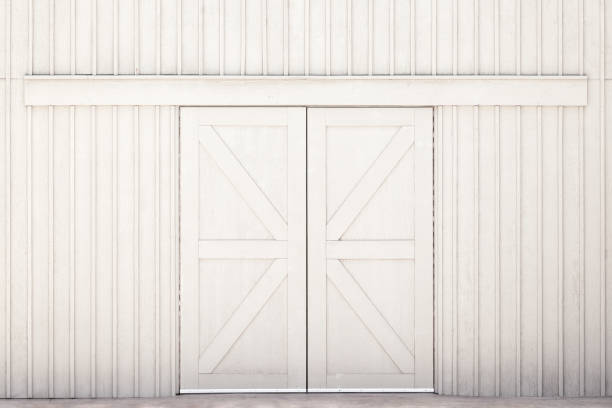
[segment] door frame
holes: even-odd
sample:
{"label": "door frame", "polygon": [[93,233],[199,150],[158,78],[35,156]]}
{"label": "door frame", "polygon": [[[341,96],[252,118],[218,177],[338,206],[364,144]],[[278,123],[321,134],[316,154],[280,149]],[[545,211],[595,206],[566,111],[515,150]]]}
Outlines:
{"label": "door frame", "polygon": [[[436,393],[436,363],[437,359],[435,350],[436,336],[436,295],[435,240],[432,235],[431,259],[434,264],[432,268],[432,279],[434,287],[432,289],[432,369],[432,388],[407,388],[401,389],[397,388],[337,389],[309,389],[307,380],[305,390],[273,389],[240,389],[232,390],[231,393],[285,393],[289,392],[310,393],[329,393],[340,392],[355,393],[364,392],[387,393]],[[177,191],[177,201],[176,210],[179,214],[175,214],[177,218],[176,228],[177,246],[177,261],[176,313],[177,331],[175,340],[177,353],[176,364],[176,394],[201,394],[227,392],[213,389],[209,390],[195,389],[180,389],[180,368],[181,304],[181,296],[180,245],[179,241],[181,224],[180,219],[180,191]],[[178,148],[176,152],[178,157],[175,164],[176,169],[176,182],[180,187],[180,175],[181,145],[180,122],[182,108],[240,108],[245,106],[226,105],[208,106],[179,106],[176,110],[177,117],[176,124],[176,131]],[[408,109],[423,108],[431,109],[432,121],[431,145],[432,163],[435,158],[436,118],[437,106],[392,106],[392,108],[404,108]],[[326,107],[333,108],[388,108],[391,106],[380,106],[376,105],[368,106],[353,106],[338,105]],[[432,197],[435,201],[435,174],[432,169]],[[304,108],[306,112],[306,122],[308,117],[308,108],[320,108],[320,106],[297,106]],[[277,108],[280,106],[262,106],[258,105],[250,107],[272,107]],[[432,223],[435,223],[435,213],[432,213]],[[432,234],[436,231],[432,228]],[[305,124],[306,132],[308,126]],[[435,212],[435,205],[432,206]],[[308,317],[308,307],[306,313]],[[308,354],[308,345],[306,350]]]}

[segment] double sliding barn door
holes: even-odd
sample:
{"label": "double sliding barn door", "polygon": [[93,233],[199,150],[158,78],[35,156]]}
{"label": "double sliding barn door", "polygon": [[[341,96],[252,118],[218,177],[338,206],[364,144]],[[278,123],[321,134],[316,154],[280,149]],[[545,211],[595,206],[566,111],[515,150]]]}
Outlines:
{"label": "double sliding barn door", "polygon": [[182,108],[181,113],[180,184],[181,312],[180,386],[182,392],[226,390],[303,390],[432,389],[433,377],[432,109],[306,108]]}

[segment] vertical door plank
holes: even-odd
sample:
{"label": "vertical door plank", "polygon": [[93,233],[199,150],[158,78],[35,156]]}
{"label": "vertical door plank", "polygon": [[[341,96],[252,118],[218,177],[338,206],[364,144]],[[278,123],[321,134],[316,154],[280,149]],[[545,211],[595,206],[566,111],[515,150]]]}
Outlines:
{"label": "vertical door plank", "polygon": [[306,108],[287,108],[288,136],[288,160],[291,164],[288,169],[288,213],[287,252],[288,300],[288,328],[288,372],[287,387],[291,389],[303,388],[306,383],[307,371],[305,350],[307,334],[306,329],[306,296],[307,280],[306,259],[306,161]]}
{"label": "vertical door plank", "polygon": [[325,137],[326,130],[324,109],[308,109],[308,144],[307,149],[308,167],[308,269],[308,388],[326,388],[326,336],[326,289],[327,285],[326,270],[326,199],[325,148],[326,144]]}

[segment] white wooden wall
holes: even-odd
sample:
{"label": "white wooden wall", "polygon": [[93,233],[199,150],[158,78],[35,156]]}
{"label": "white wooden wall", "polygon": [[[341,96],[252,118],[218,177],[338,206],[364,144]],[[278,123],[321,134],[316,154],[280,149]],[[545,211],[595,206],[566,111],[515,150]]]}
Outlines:
{"label": "white wooden wall", "polygon": [[605,93],[612,71],[612,5],[602,0],[0,0],[0,294],[0,397],[167,396],[177,390],[176,365],[176,170],[177,107],[23,107],[23,76],[27,74],[243,74],[254,75],[473,74],[588,75],[590,104],[585,108],[491,107],[451,106],[436,108],[435,174],[436,216],[436,390],[445,394],[488,395],[612,395],[612,300],[612,269],[604,254],[612,247],[612,165],[612,147],[606,132],[612,113]]}

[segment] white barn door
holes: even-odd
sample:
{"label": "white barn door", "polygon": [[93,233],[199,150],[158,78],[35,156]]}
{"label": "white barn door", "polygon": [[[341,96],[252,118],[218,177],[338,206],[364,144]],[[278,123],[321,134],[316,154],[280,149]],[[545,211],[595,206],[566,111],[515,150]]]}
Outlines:
{"label": "white barn door", "polygon": [[181,289],[180,376],[181,392],[223,390],[304,390],[306,386],[306,145],[305,108],[181,108],[180,176],[181,182],[180,225]]}
{"label": "white barn door", "polygon": [[410,109],[330,108],[308,110],[308,382],[310,391],[339,390],[418,389],[429,390],[433,388],[433,245],[432,110],[428,108]]}

